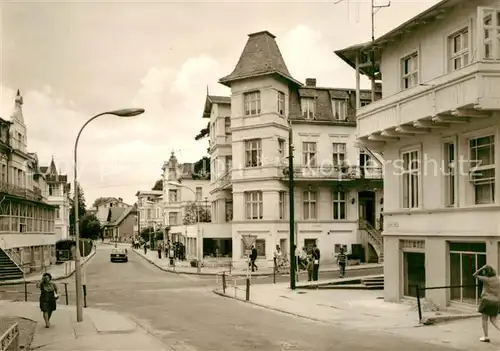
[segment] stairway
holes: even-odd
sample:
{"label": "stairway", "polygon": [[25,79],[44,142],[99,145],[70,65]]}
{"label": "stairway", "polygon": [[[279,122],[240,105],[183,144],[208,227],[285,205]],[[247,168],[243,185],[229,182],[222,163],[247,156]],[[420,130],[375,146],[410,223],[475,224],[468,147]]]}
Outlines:
{"label": "stairway", "polygon": [[367,289],[376,290],[383,290],[384,288],[384,278],[385,277],[381,276],[379,277],[375,277],[365,278],[361,279],[362,284],[366,286]]}
{"label": "stairway", "polygon": [[17,279],[23,279],[23,274],[22,270],[18,267],[4,251],[4,250],[0,249],[0,281],[12,280]]}
{"label": "stairway", "polygon": [[368,241],[372,246],[377,254],[378,258],[378,263],[383,263],[384,257],[384,245],[382,233],[381,231],[375,228],[367,221],[363,219],[359,219],[359,229],[365,232],[368,238]]}

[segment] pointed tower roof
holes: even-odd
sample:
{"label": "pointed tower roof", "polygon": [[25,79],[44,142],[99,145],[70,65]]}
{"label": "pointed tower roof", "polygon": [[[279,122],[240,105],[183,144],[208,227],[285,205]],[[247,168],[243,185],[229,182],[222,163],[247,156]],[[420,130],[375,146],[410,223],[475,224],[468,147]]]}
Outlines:
{"label": "pointed tower roof", "polygon": [[232,73],[220,79],[218,82],[229,87],[233,81],[259,76],[274,74],[278,75],[297,85],[303,85],[292,77],[288,70],[275,39],[276,37],[268,31],[264,30],[259,32],[253,33],[248,35],[249,37],[238,62]]}
{"label": "pointed tower roof", "polygon": [[58,175],[56,167],[54,160],[54,158],[53,156],[49,167],[48,173],[51,175],[56,176]]}
{"label": "pointed tower roof", "polygon": [[15,101],[15,105],[14,110],[12,116],[12,120],[16,120],[21,123],[24,123],[24,119],[22,109],[23,102],[23,98],[20,93],[20,91],[18,88],[14,101]]}

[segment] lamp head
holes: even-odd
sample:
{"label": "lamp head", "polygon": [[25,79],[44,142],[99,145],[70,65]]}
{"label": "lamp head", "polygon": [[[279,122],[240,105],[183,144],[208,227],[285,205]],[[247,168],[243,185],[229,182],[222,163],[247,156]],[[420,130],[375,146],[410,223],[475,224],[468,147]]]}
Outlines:
{"label": "lamp head", "polygon": [[167,184],[173,186],[179,186],[177,187],[181,186],[181,184],[177,182],[172,181],[168,181]]}
{"label": "lamp head", "polygon": [[144,109],[140,108],[127,108],[129,109],[124,109],[116,110],[108,112],[108,114],[111,114],[120,117],[133,117],[144,113],[145,111]]}

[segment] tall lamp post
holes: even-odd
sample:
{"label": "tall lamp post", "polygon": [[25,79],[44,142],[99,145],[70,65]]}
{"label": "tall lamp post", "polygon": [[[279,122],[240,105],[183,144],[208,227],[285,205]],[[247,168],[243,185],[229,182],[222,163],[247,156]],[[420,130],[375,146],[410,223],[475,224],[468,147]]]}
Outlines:
{"label": "tall lamp post", "polygon": [[139,115],[145,112],[145,109],[135,108],[104,112],[96,115],[90,118],[80,129],[75,140],[74,151],[74,196],[75,224],[74,222],[76,247],[75,254],[75,276],[76,296],[76,300],[77,322],[83,322],[83,316],[82,293],[83,292],[80,261],[80,247],[79,240],[80,242],[79,219],[79,198],[78,175],[77,154],[79,139],[85,127],[91,122],[101,116],[106,115],[112,115],[120,117],[131,117]]}
{"label": "tall lamp post", "polygon": [[294,151],[293,142],[293,137],[292,124],[289,120],[289,129],[288,162],[288,180],[289,194],[289,223],[290,263],[290,288],[295,291],[296,285],[296,264],[297,259],[295,256],[295,237],[294,200],[294,166],[293,155]]}
{"label": "tall lamp post", "polygon": [[[202,255],[201,250],[202,244],[201,240],[200,223],[200,209],[198,205],[197,206],[196,214],[197,228],[197,273],[201,273],[201,267]],[[166,183],[173,186],[185,188],[192,192],[195,198],[195,205],[196,203],[196,193],[194,190],[187,186],[177,182],[168,181],[170,182]]]}

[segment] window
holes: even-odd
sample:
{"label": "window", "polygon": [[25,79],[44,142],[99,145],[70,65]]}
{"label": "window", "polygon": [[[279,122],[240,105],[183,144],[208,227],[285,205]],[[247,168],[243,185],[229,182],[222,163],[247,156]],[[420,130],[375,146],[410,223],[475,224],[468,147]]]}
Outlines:
{"label": "window", "polygon": [[449,70],[454,71],[460,69],[469,64],[469,32],[467,27],[450,36],[448,40],[450,60],[449,65]]}
{"label": "window", "polygon": [[418,53],[416,52],[402,59],[401,65],[402,77],[402,89],[408,89],[418,85]]}
{"label": "window", "polygon": [[231,222],[233,218],[233,204],[232,200],[226,200],[226,222]]}
{"label": "window", "polygon": [[[256,239],[254,243],[255,247],[257,251],[257,256],[260,257],[266,257],[266,240],[264,239]],[[241,239],[242,245],[242,253],[244,253],[245,246],[244,239]]]}
{"label": "window", "polygon": [[246,116],[261,114],[261,103],[260,94],[259,90],[254,92],[244,93],[244,111]]}
{"label": "window", "polygon": [[316,166],[316,143],[314,142],[303,142],[303,164],[308,166],[312,166],[312,167]]}
{"label": "window", "polygon": [[360,101],[361,108],[362,107],[363,107],[368,105],[372,102],[370,101]]}
{"label": "window", "polygon": [[178,190],[176,189],[169,189],[168,192],[169,198],[169,202],[177,202],[179,201],[178,196]]}
{"label": "window", "polygon": [[6,183],[8,182],[8,169],[7,165],[6,160],[2,159],[1,163],[1,167],[0,172],[1,170],[0,177],[0,181]]}
{"label": "window", "polygon": [[317,218],[317,207],[316,209],[317,193],[314,191],[304,191],[303,194],[303,219],[306,220],[316,220]]}
{"label": "window", "polygon": [[301,100],[301,104],[302,114],[305,119],[314,119],[315,116],[316,102],[314,98],[302,98]]}
{"label": "window", "polygon": [[492,135],[469,140],[471,168],[470,180],[474,188],[475,198],[475,204],[489,204],[495,201],[494,192],[495,194],[495,171],[494,136]]}
{"label": "window", "polygon": [[263,219],[263,195],[262,191],[252,191],[250,192],[245,192],[246,217],[246,219]]}
{"label": "window", "polygon": [[449,249],[450,285],[455,287],[450,289],[450,300],[457,301],[462,303],[477,304],[481,294],[482,287],[473,276],[474,272],[481,267],[486,264],[486,244],[483,242],[449,242]]}
{"label": "window", "polygon": [[213,142],[215,141],[215,123],[213,122],[211,123],[210,124],[210,141]]}
{"label": "window", "polygon": [[346,120],[347,114],[347,106],[346,101],[338,100],[333,100],[332,102],[333,108],[333,112],[334,120],[339,120],[341,121]]}
{"label": "window", "polygon": [[279,162],[282,162],[285,156],[285,140],[281,139],[278,139],[278,152]]}
{"label": "window", "polygon": [[227,134],[231,133],[230,127],[231,129],[231,118],[229,117],[225,117],[224,121],[225,123],[225,134]]}
{"label": "window", "polygon": [[346,198],[347,200],[347,194],[344,192],[333,191],[332,195],[333,201],[333,219],[336,220],[344,220],[348,217],[346,217],[347,203]]}
{"label": "window", "polygon": [[284,191],[280,191],[279,194],[279,219],[282,220],[286,218],[286,198],[286,194]]}
{"label": "window", "polygon": [[178,220],[179,216],[179,213],[177,212],[169,212],[168,218],[169,224],[170,225],[177,225],[179,224]]}
{"label": "window", "polygon": [[56,211],[56,219],[60,219],[60,210],[62,209],[58,208],[54,211]]}
{"label": "window", "polygon": [[245,141],[246,157],[246,166],[249,167],[258,167],[262,165],[261,158],[262,154],[261,143],[262,145],[261,139],[251,139],[253,140],[249,140]]}
{"label": "window", "polygon": [[479,47],[482,47],[482,59],[500,59],[500,10],[495,8],[491,8],[479,7],[478,12],[479,16],[478,21],[482,26],[481,30],[482,34],[480,38],[482,39],[482,43],[480,43]]}
{"label": "window", "polygon": [[218,209],[219,209],[218,205],[218,201],[213,201],[212,204],[211,208],[212,212],[211,217],[214,223],[218,221]]}
{"label": "window", "polygon": [[402,174],[403,186],[403,208],[409,209],[410,208],[418,208],[419,204],[419,186],[420,168],[419,151],[410,151],[402,154],[403,164]]}
{"label": "window", "polygon": [[346,153],[346,144],[344,143],[333,143],[333,166],[340,166],[344,164]]}
{"label": "window", "polygon": [[196,187],[196,200],[194,201],[202,201],[202,187]]}
{"label": "window", "polygon": [[280,91],[278,91],[277,102],[277,108],[278,112],[281,116],[285,116],[285,93]]}
{"label": "window", "polygon": [[457,172],[455,162],[455,143],[451,142],[445,142],[443,151],[444,155],[444,167],[445,171],[444,176],[445,206],[450,207],[454,206],[456,204],[455,191],[457,175],[456,172]]}

